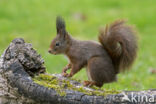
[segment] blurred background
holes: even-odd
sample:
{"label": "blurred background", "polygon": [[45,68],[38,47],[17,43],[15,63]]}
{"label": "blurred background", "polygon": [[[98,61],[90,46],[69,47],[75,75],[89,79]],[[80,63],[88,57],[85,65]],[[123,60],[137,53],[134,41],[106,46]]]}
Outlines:
{"label": "blurred background", "polygon": [[[117,19],[124,19],[128,20],[128,24],[134,25],[138,33],[139,37],[139,46],[138,57],[130,71],[122,73],[118,75],[118,81],[113,83],[106,84],[102,87],[107,89],[130,90],[138,90],[151,89],[156,88],[156,52],[156,4],[156,0],[65,0],[4,0],[0,0],[0,55],[4,50],[14,38],[20,37],[24,38],[27,42],[32,43],[34,48],[41,54],[45,61],[45,65],[48,73],[61,73],[62,69],[67,63],[66,58],[62,55],[49,55],[48,50],[51,40],[55,37],[56,33],[55,20],[57,15],[61,15],[65,19],[67,27],[68,32],[74,37],[78,39],[85,40],[97,40],[98,32],[100,27],[110,23]],[[78,79],[85,80],[87,79],[87,75],[85,69],[83,69],[77,74],[73,77]]]}

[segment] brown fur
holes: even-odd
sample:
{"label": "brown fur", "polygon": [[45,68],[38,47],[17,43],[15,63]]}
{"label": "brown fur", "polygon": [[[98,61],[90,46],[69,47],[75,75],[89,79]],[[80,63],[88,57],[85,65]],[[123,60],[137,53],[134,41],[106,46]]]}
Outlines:
{"label": "brown fur", "polygon": [[125,24],[125,21],[121,20],[117,20],[119,21],[116,21],[109,26],[106,26],[105,31],[100,31],[99,40],[100,42],[104,47],[107,51],[111,57],[116,70],[116,73],[120,72],[118,71],[123,71],[130,67],[134,61],[136,57],[137,45],[137,39],[134,30],[129,26]]}
{"label": "brown fur", "polygon": [[[67,32],[65,28],[65,23],[62,18],[58,17],[56,22],[57,26],[57,35],[56,37],[52,42],[50,46],[49,52],[53,54],[64,54],[69,58],[70,62],[62,71],[62,75],[67,77],[71,77],[79,71],[84,67],[86,67],[87,71],[88,79],[90,81],[86,81],[85,80],[84,85],[89,86],[95,85],[99,87],[101,87],[104,83],[108,83],[116,80],[116,74],[121,70],[125,69],[131,65],[135,58],[136,54],[137,45],[136,40],[134,33],[130,27],[124,24],[126,22],[122,21],[117,21],[106,27],[105,31],[100,31],[99,40],[101,44],[98,43],[93,41],[85,41],[77,40],[71,37]],[[71,70],[69,74],[65,72],[71,68]],[[59,47],[58,45],[57,43],[59,43]]]}

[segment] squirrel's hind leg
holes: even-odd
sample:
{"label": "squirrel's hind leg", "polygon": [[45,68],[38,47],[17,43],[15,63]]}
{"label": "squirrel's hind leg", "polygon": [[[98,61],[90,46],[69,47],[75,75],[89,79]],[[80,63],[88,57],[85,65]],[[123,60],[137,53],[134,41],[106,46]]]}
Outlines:
{"label": "squirrel's hind leg", "polygon": [[94,85],[100,87],[102,87],[103,83],[99,84],[101,83],[97,83],[93,81],[84,81],[83,84],[85,86],[90,87]]}
{"label": "squirrel's hind leg", "polygon": [[108,83],[114,81],[115,81],[116,77],[116,75],[114,69],[113,64],[111,64],[110,60],[106,58],[102,57],[98,56],[100,57],[92,57],[89,61],[88,59],[87,72],[89,81],[88,82],[86,81],[85,80],[84,85],[95,85],[99,87],[103,87],[101,86],[105,83]]}

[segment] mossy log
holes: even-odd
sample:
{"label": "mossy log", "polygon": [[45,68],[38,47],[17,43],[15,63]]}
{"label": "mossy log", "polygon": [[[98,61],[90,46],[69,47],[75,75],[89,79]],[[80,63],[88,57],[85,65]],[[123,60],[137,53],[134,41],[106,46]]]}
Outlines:
{"label": "mossy log", "polygon": [[40,55],[38,55],[36,51],[33,49],[31,44],[25,43],[23,39],[17,38],[19,39],[14,39],[9,46],[2,55],[0,59],[0,104],[155,104],[156,102],[156,89],[144,91],[105,91],[98,89],[91,88],[85,87],[78,81],[71,79],[62,77],[60,74],[56,74],[50,75],[51,74],[46,74],[44,64],[44,62]]}

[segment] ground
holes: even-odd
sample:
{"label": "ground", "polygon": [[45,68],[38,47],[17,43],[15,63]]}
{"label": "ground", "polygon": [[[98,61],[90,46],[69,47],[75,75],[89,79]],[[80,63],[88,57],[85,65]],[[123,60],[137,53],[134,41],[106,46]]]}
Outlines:
{"label": "ground", "polygon": [[[50,42],[54,38],[56,33],[55,24],[55,19],[57,15],[61,15],[65,18],[68,32],[74,37],[78,39],[85,40],[97,40],[98,32],[100,27],[117,19],[127,19],[129,24],[133,24],[136,28],[139,38],[139,47],[138,56],[132,68],[128,72],[122,73],[118,75],[118,82],[113,83],[104,85],[103,88],[109,89],[126,90],[141,90],[155,88],[156,74],[152,74],[151,72],[156,66],[155,62],[156,60],[156,53],[155,51],[156,47],[155,43],[156,35],[156,20],[155,22],[156,14],[156,1],[154,0],[107,0],[79,0],[77,1],[73,0],[69,0],[65,2],[61,0],[43,0],[45,1],[37,0],[0,0],[0,5],[0,55],[6,47],[7,47],[11,40],[18,37],[22,37],[28,42],[32,43],[34,48],[41,54],[45,61],[45,65],[49,73],[61,73],[62,68],[67,64],[66,58],[62,55],[57,56],[48,54],[48,50]],[[87,76],[84,69],[73,77],[77,79],[86,80]]]}

